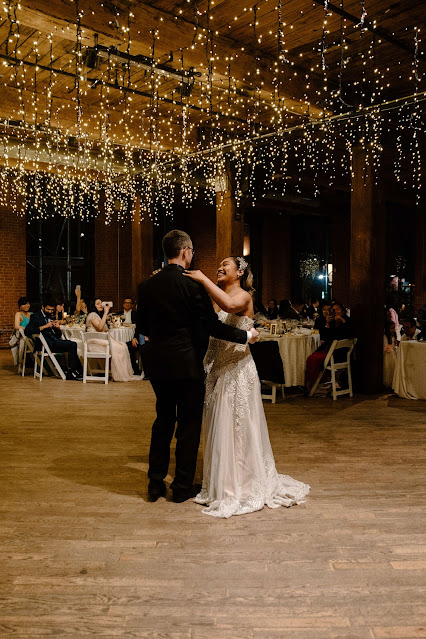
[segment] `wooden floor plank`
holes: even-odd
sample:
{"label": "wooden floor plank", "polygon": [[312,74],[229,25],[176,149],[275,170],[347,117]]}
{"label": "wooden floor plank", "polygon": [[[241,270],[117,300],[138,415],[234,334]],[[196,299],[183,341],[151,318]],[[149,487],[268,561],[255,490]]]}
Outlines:
{"label": "wooden floor plank", "polygon": [[[148,381],[89,385],[46,378],[41,383],[28,376],[20,378],[11,365],[9,351],[0,351],[1,452],[0,479],[0,634],[2,638],[82,637],[140,639],[410,639],[425,637],[426,534],[424,524],[426,403],[379,397],[340,398],[336,403],[327,397],[305,398],[288,394],[285,400],[265,407],[277,469],[313,486],[306,504],[288,509],[265,510],[225,521],[201,515],[201,507],[193,503],[173,504],[170,494],[153,504],[147,501],[147,477],[150,430],[155,413],[154,395]],[[201,479],[201,454],[196,477]]]}

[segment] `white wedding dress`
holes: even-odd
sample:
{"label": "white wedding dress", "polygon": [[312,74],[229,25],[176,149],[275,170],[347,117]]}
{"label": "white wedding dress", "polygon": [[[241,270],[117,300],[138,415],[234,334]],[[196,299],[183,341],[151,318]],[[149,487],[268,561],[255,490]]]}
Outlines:
{"label": "white wedding dress", "polygon": [[[128,350],[127,345],[110,338],[111,356],[111,373],[115,382],[126,382],[134,380],[134,375]],[[107,341],[100,339],[93,339],[88,344],[88,350],[93,352],[106,351]],[[99,321],[99,317],[96,313],[92,312],[87,316],[86,323],[86,331],[96,333],[97,331],[93,324],[93,319]],[[103,362],[100,362],[98,367],[103,368],[104,366]],[[107,333],[109,329],[105,328],[102,332]]]}
{"label": "white wedding dress", "polygon": [[[204,461],[202,491],[194,498],[196,503],[208,505],[201,512],[212,516],[226,518],[259,510],[266,506],[273,508],[303,503],[311,487],[288,476],[277,474],[261,397],[260,383],[257,372],[248,344],[237,344],[211,338],[205,360],[206,377],[206,394],[203,423]],[[219,318],[225,323],[244,330],[250,330],[254,324],[252,319],[220,311]]]}

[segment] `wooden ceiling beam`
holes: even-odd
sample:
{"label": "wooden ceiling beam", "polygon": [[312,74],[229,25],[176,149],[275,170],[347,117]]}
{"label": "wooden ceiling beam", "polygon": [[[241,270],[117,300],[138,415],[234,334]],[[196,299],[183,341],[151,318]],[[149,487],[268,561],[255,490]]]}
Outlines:
{"label": "wooden ceiling beam", "polygon": [[[168,56],[172,47],[176,51],[182,48],[185,68],[194,67],[207,79],[207,63],[206,46],[198,44],[197,35],[206,33],[205,29],[197,29],[195,25],[181,18],[176,19],[170,14],[139,2],[130,7],[133,14],[131,28],[132,52],[148,56],[152,55],[152,32],[158,29],[158,37],[155,42],[155,57]],[[236,78],[241,89],[259,91],[263,99],[271,99],[276,81],[274,69],[276,59],[260,51],[254,51],[241,43],[226,37],[213,35],[213,55],[220,58],[214,61],[214,83],[228,82],[228,65],[231,64],[231,74]],[[22,24],[72,41],[76,41],[75,20],[75,4],[65,3],[61,0],[22,0],[17,15]],[[105,46],[116,46],[124,51],[127,46],[127,39],[117,26],[128,26],[121,16],[117,17],[109,3],[96,4],[96,10],[92,10],[93,4],[88,0],[80,0],[79,9],[84,12],[81,19],[82,35],[82,44],[93,47],[97,34],[99,43]],[[308,81],[306,71],[287,64],[284,72],[280,74],[280,95],[288,101],[288,108],[300,114],[306,114],[309,101],[309,115],[317,117],[323,112],[320,105],[322,84],[319,80],[311,76]],[[120,10],[120,1],[116,1]],[[121,14],[126,15],[124,8]]]}
{"label": "wooden ceiling beam", "polygon": [[[37,100],[38,110],[38,125],[46,124],[53,128],[58,127],[63,135],[66,131],[71,136],[77,136],[76,101],[69,99],[53,96],[51,119],[46,123],[44,119],[45,95],[40,93]],[[19,90],[10,86],[2,86],[0,93],[0,117],[11,120],[22,121],[21,104],[21,96]],[[82,99],[83,106],[81,123],[83,134],[89,139],[100,143],[100,123],[101,115],[98,107],[84,104],[84,99]],[[162,150],[171,150],[180,144],[181,131],[178,125],[169,121],[167,126],[157,122],[157,128]],[[109,132],[112,144],[116,143],[124,145],[129,141],[123,126],[121,112],[111,109],[109,116]],[[149,149],[150,145],[149,134],[149,125],[142,131],[140,119],[129,121],[128,129],[132,142],[136,148]],[[33,127],[35,114],[34,92],[23,90],[22,95],[25,111],[25,123]],[[196,130],[188,130],[187,135],[187,142],[191,145],[196,145]],[[18,139],[16,141],[10,144],[18,144]]]}
{"label": "wooden ceiling beam", "polygon": [[[396,47],[408,53],[412,56],[414,56],[414,48],[408,45],[394,36],[386,30],[376,25],[365,17],[363,24],[363,28],[366,29],[382,39],[390,43]],[[353,23],[358,24],[360,23],[360,18],[344,10],[340,7],[324,0],[313,0],[316,4],[325,8],[329,11],[336,14]],[[424,54],[419,51],[418,53],[418,57],[424,58]]]}

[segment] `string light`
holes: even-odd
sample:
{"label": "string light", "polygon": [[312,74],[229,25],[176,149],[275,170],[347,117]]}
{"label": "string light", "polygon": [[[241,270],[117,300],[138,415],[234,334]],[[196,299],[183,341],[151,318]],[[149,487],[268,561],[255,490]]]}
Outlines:
{"label": "string light", "polygon": [[[16,104],[7,118],[0,119],[0,188],[0,204],[9,201],[18,214],[23,214],[25,196],[30,203],[28,214],[41,218],[56,214],[85,217],[104,207],[106,222],[134,217],[136,198],[141,197],[141,215],[159,223],[162,215],[172,215],[178,181],[181,201],[191,207],[201,188],[208,202],[214,202],[216,181],[231,169],[237,207],[248,194],[251,203],[271,192],[285,194],[292,176],[294,188],[301,193],[302,176],[310,177],[314,197],[318,196],[320,177],[333,184],[338,174],[349,175],[353,144],[361,144],[366,149],[366,164],[378,177],[384,138],[389,132],[396,136],[394,174],[400,182],[408,167],[418,203],[422,192],[421,150],[424,140],[422,79],[424,74],[419,27],[414,29],[414,51],[410,75],[414,93],[402,101],[384,101],[390,93],[390,70],[379,63],[378,48],[381,42],[375,21],[368,21],[365,3],[361,0],[361,17],[349,33],[346,19],[340,18],[340,37],[331,41],[339,31],[338,22],[328,1],[323,2],[322,34],[314,61],[304,65],[304,52],[292,60],[292,31],[307,17],[302,10],[297,17],[282,0],[261,0],[219,25],[214,0],[208,0],[204,8],[190,3],[173,15],[159,12],[158,26],[151,30],[152,46],[143,66],[132,53],[141,37],[133,11],[112,10],[110,25],[125,50],[88,45],[83,33],[90,19],[74,0],[75,16],[66,29],[75,36],[72,48],[61,53],[67,63],[55,62],[54,50],[62,41],[60,29],[51,33],[35,32],[28,51],[27,30],[21,23],[21,6],[9,0],[3,3],[4,30],[8,32],[0,56],[3,67],[3,85],[16,91]],[[166,60],[162,30],[167,18],[190,35],[184,47],[180,36]],[[351,33],[359,35],[355,53],[351,53]],[[350,72],[352,64],[363,70],[355,76]],[[170,66],[179,55],[180,68]],[[232,47],[223,39],[233,37]],[[189,22],[192,10],[195,24]]]}

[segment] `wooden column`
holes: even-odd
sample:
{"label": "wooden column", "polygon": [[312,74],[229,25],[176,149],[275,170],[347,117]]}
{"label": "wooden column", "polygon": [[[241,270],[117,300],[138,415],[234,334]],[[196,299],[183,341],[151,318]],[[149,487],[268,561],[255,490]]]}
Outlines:
{"label": "wooden column", "polygon": [[416,212],[416,222],[415,227],[416,231],[415,242],[415,277],[414,300],[414,315],[417,316],[419,309],[426,305],[426,225],[424,208],[422,206],[418,206]]}
{"label": "wooden column", "polygon": [[263,303],[267,304],[268,300],[272,298],[276,299],[279,304],[282,299],[287,299],[291,300],[291,215],[281,214],[277,211],[269,211],[263,210],[262,215],[262,291]]}
{"label": "wooden column", "polygon": [[134,217],[132,223],[132,286],[133,296],[136,297],[138,285],[150,276],[153,270],[153,220],[146,216],[141,219],[140,202],[140,196],[137,197]]}
{"label": "wooden column", "polygon": [[231,256],[243,256],[244,228],[244,221],[243,216],[237,209],[234,195],[229,177],[219,181],[224,189],[216,193],[216,261],[218,265],[225,258]]}
{"label": "wooden column", "polygon": [[360,391],[366,393],[380,392],[383,387],[383,333],[384,311],[385,245],[385,207],[380,186],[375,185],[366,162],[365,150],[356,146],[353,151],[351,212],[350,286],[350,300],[351,316],[358,339],[356,369],[358,374],[357,386]]}
{"label": "wooden column", "polygon": [[349,197],[346,199],[342,193],[335,192],[327,197],[322,198],[322,209],[324,213],[329,215],[330,225],[329,224],[330,233],[329,237],[331,258],[333,265],[332,294],[328,298],[332,297],[346,306],[350,306],[350,292],[349,288],[350,278],[350,235],[351,231],[350,220],[350,204]]}

